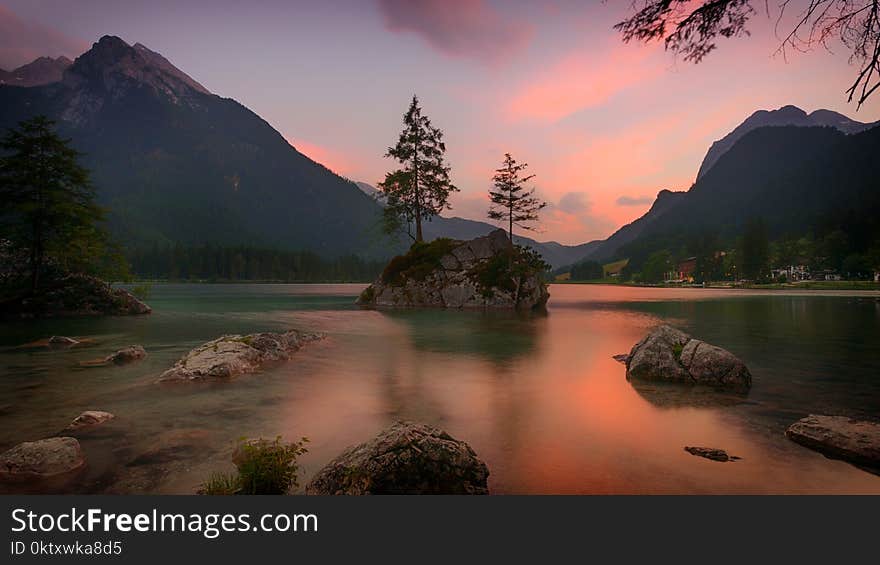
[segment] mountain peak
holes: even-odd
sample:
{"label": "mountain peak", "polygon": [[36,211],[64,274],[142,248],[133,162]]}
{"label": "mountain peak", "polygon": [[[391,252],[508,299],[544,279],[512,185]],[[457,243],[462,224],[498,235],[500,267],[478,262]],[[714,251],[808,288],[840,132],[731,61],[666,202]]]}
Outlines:
{"label": "mountain peak", "polygon": [[132,46],[117,36],[105,35],[94,44],[91,49],[76,59],[64,74],[65,83],[73,87],[88,85],[95,90],[108,92],[115,98],[135,88],[147,86],[169,98],[174,104],[191,98],[194,93],[211,94],[206,88],[178,69],[162,56],[139,43]]}
{"label": "mountain peak", "polygon": [[857,133],[878,125],[880,122],[870,123],[858,122],[836,112],[822,109],[816,110],[809,114],[797,106],[787,105],[775,110],[759,110],[753,113],[737,127],[723,138],[713,143],[705,156],[696,178],[699,179],[717,162],[719,158],[747,133],[757,128],[771,126],[787,126],[814,127],[818,126],[833,127],[847,134]]}
{"label": "mountain peak", "polygon": [[11,71],[0,70],[0,84],[28,87],[44,85],[60,81],[64,72],[72,63],[67,57],[61,56],[54,59],[47,56],[42,56],[27,64],[21,66]]}

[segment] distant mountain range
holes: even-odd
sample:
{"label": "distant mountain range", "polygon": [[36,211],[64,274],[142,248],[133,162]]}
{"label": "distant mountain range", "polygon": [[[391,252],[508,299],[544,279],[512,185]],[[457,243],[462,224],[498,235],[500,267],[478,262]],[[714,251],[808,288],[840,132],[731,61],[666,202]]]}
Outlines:
{"label": "distant mountain range", "polygon": [[[428,241],[441,237],[465,240],[483,236],[498,228],[498,226],[484,222],[455,217],[438,216],[423,224],[423,235]],[[576,262],[592,251],[601,242],[595,241],[577,245],[564,245],[557,242],[541,242],[514,234],[514,241],[520,245],[527,245],[540,253],[546,262],[555,268]],[[373,186],[364,182],[356,182],[357,186],[368,195],[381,203],[381,193]]]}
{"label": "distant mountain range", "polygon": [[[298,152],[266,122],[239,103],[213,94],[161,55],[138,43],[132,46],[115,36],[104,36],[77,60],[41,58],[0,77],[0,131],[36,114],[45,114],[57,121],[62,134],[71,137],[93,175],[100,202],[109,208],[111,227],[127,246],[220,244],[261,246],[295,250],[310,250],[326,256],[355,254],[384,258],[405,249],[406,241],[390,244],[378,231],[380,205],[373,198],[376,189],[364,183],[354,184]],[[457,218],[437,218],[426,226],[426,236],[465,239],[484,235],[495,228],[490,224]],[[516,238],[536,248],[552,266],[572,263],[584,255],[593,245],[570,246]]]}
{"label": "distant mountain range", "polygon": [[[47,114],[84,154],[85,165],[91,169],[100,202],[110,208],[110,226],[126,246],[219,244],[261,246],[287,250],[310,250],[329,257],[351,254],[384,258],[405,248],[407,241],[390,242],[378,232],[381,205],[372,186],[346,180],[297,151],[268,123],[236,101],[215,95],[156,52],[140,44],[129,45],[118,37],[104,36],[77,60],[42,58],[9,72],[0,71],[0,131],[36,114]],[[820,215],[852,205],[852,197],[871,210],[877,190],[865,192],[863,176],[854,177],[843,163],[863,171],[875,171],[878,152],[865,154],[880,130],[824,109],[808,114],[792,105],[772,111],[758,111],[709,149],[694,186],[687,192],[660,191],[650,211],[604,240],[571,246],[517,237],[518,242],[534,247],[554,268],[588,259],[604,261],[642,252],[707,222],[728,234],[735,232],[744,215],[763,212],[774,219],[774,228],[817,220]],[[466,239],[484,235],[496,227],[488,223],[453,217],[438,217],[425,225],[426,236]],[[803,193],[789,185],[798,174]],[[816,188],[817,179],[825,179],[824,191]],[[815,169],[810,177],[802,172],[809,165]],[[776,208],[763,210],[772,201]]]}
{"label": "distant mountain range", "polygon": [[55,59],[48,57],[41,57],[27,64],[10,71],[0,69],[0,84],[6,84],[26,87],[43,85],[60,81],[64,72],[73,62],[66,57],[62,56]]}
{"label": "distant mountain range", "polygon": [[[877,146],[880,122],[860,123],[830,110],[817,110],[809,114],[794,106],[785,106],[777,110],[759,110],[710,148],[701,166],[696,183],[687,191],[662,190],[648,212],[592,247],[579,262],[590,260],[601,262],[630,257],[637,266],[652,250],[681,248],[694,233],[712,231],[731,243],[749,217],[761,217],[769,222],[772,234],[777,236],[784,232],[802,233],[822,224],[838,222],[841,215],[850,214],[853,222],[873,224],[868,216],[876,211],[880,188],[876,181],[880,150]],[[859,229],[871,231],[873,227],[867,225]]]}

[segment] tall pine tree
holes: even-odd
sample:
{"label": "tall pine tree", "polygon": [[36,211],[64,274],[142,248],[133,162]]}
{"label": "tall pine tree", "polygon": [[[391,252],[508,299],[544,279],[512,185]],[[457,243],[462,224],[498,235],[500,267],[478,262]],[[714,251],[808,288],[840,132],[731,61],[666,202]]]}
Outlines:
{"label": "tall pine tree", "polygon": [[30,284],[32,293],[39,286],[41,276],[49,259],[65,270],[100,272],[102,264],[111,266],[119,272],[124,270],[119,254],[110,248],[107,233],[99,226],[104,218],[104,211],[96,205],[88,171],[78,164],[79,153],[55,132],[53,122],[42,115],[22,122],[0,141],[0,200],[5,204],[0,219],[0,238],[7,240],[20,250],[27,250],[29,257]]}
{"label": "tall pine tree", "polygon": [[496,221],[505,221],[508,225],[508,232],[511,250],[513,246],[513,226],[528,230],[535,230],[529,224],[538,220],[538,214],[547,204],[534,196],[535,188],[527,189],[526,184],[536,175],[519,176],[529,166],[525,163],[520,164],[507,152],[503,164],[493,177],[494,189],[489,190],[491,204],[488,214],[489,218]]}
{"label": "tall pine tree", "polygon": [[385,156],[396,159],[403,167],[386,174],[385,180],[377,184],[386,199],[385,230],[391,233],[403,223],[408,227],[415,224],[415,235],[409,234],[416,241],[423,241],[422,221],[433,217],[449,207],[449,194],[458,190],[449,180],[450,167],[445,163],[444,157],[446,149],[442,131],[432,125],[430,119],[423,114],[417,97],[413,96],[412,102],[404,118],[404,128],[396,145],[389,148]]}

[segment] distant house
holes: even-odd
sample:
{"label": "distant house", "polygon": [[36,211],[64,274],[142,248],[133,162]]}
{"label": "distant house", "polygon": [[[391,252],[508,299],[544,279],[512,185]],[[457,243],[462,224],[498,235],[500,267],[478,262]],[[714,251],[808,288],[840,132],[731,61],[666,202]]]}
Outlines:
{"label": "distant house", "polygon": [[812,276],[812,280],[817,281],[839,281],[843,279],[840,274],[833,270],[821,270],[813,272]]}
{"label": "distant house", "polygon": [[790,265],[788,266],[779,267],[771,270],[771,277],[774,279],[779,279],[784,276],[788,282],[792,282],[810,280],[811,276],[809,269],[806,265]]}
{"label": "distant house", "polygon": [[670,272],[666,273],[665,278],[665,283],[692,283],[694,280],[694,275],[696,267],[696,256],[679,261]]}
{"label": "distant house", "polygon": [[554,280],[558,282],[562,282],[571,280],[571,272],[568,272],[557,275]]}
{"label": "distant house", "polygon": [[873,278],[874,282],[880,282],[880,270],[875,270],[874,272],[874,276]]}

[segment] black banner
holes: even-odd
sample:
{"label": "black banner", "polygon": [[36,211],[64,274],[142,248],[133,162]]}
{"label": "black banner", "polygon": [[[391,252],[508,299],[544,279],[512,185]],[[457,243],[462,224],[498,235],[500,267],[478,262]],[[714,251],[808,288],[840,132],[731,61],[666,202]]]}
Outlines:
{"label": "black banner", "polygon": [[1,496],[3,540],[1,563],[108,561],[126,563],[182,562],[193,558],[218,563],[294,562],[305,559],[326,562],[351,559],[393,563],[447,560],[465,564],[479,559],[548,562],[631,562],[644,559],[685,562],[743,559],[765,562],[773,556],[789,563],[798,559],[838,561],[849,558],[875,558],[877,497],[484,497],[366,497],[24,496]]}

